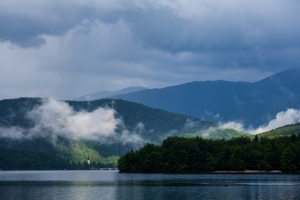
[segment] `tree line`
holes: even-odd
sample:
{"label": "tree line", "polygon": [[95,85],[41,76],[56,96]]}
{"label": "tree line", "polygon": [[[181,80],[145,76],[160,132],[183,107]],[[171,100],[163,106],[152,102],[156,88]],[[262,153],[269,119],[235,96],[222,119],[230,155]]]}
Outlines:
{"label": "tree line", "polygon": [[89,166],[86,161],[82,162],[71,162],[67,159],[64,159],[52,154],[41,152],[20,151],[18,150],[4,150],[0,152],[0,170],[84,170],[104,168],[115,168],[114,164],[110,163],[106,164],[92,161]]}
{"label": "tree line", "polygon": [[199,173],[224,170],[229,171],[258,170],[280,170],[283,172],[292,173],[300,170],[300,135],[290,135],[292,136],[280,137],[271,139],[255,136],[254,140],[247,137],[241,137],[228,140],[223,139],[219,140],[208,140],[197,137],[195,138],[171,137],[164,140],[161,146],[157,146],[149,143],[138,150],[129,152],[118,159],[118,168],[121,173]]}

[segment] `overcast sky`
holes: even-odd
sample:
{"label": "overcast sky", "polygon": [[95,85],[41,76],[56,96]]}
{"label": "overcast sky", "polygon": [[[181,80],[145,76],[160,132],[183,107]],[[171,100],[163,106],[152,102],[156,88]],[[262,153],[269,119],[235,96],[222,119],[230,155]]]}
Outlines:
{"label": "overcast sky", "polygon": [[102,90],[117,90],[131,86],[142,86],[150,88],[157,88],[194,81],[211,80],[247,81],[253,82],[283,70],[300,66],[300,0],[254,0],[250,1],[236,0],[217,1],[213,0],[98,0],[29,0],[22,2],[18,0],[0,0],[0,99],[24,97],[53,97],[59,99],[72,99],[83,95]]}

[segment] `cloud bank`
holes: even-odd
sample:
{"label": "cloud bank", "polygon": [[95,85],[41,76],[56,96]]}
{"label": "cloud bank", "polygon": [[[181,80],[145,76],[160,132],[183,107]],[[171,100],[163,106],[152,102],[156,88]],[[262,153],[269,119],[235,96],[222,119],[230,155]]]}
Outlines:
{"label": "cloud bank", "polygon": [[58,137],[62,137],[71,140],[92,140],[107,144],[116,142],[120,142],[124,144],[129,143],[138,143],[142,141],[140,137],[134,133],[131,133],[125,129],[124,125],[122,120],[115,117],[115,111],[110,108],[103,108],[101,107],[91,112],[82,111],[76,112],[67,103],[50,98],[46,100],[39,106],[27,113],[27,118],[34,122],[34,126],[27,130],[19,127],[5,128],[0,128],[0,136],[13,139],[29,139],[39,137],[50,138],[55,143]]}
{"label": "cloud bank", "polygon": [[274,73],[299,66],[300,40],[300,25],[297,20],[300,16],[300,5],[298,1],[292,0],[239,1],[235,0],[222,1],[162,0],[137,0],[129,1],[117,0],[111,1],[83,0],[63,1],[28,0],[24,5],[16,0],[0,0],[0,55],[0,83],[2,87],[0,94],[0,99],[23,96],[32,97],[46,97],[53,96],[58,99],[71,99],[101,90],[118,90],[129,86],[162,87],[198,80],[216,80],[221,79],[235,81],[256,81]]}
{"label": "cloud bank", "polygon": [[281,127],[285,125],[291,124],[298,123],[300,122],[300,110],[294,109],[286,109],[288,110],[277,113],[276,118],[271,120],[268,124],[260,126],[257,128],[245,128],[243,124],[244,123],[236,122],[232,121],[232,122],[223,123],[222,126],[224,128],[231,128],[242,132],[246,132],[252,134],[256,134],[272,130],[273,129]]}

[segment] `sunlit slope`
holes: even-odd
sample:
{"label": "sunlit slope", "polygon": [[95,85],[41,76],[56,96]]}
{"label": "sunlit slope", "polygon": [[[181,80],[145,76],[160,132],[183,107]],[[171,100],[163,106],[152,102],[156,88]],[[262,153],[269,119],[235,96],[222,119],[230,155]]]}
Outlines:
{"label": "sunlit slope", "polygon": [[256,135],[259,137],[262,137],[271,138],[283,136],[289,136],[293,134],[296,135],[300,134],[300,123],[296,123],[296,124],[287,125],[282,127],[277,128],[273,130],[265,132]]}
{"label": "sunlit slope", "polygon": [[251,137],[251,134],[237,131],[237,130],[225,128],[225,129],[216,128],[218,129],[211,130],[211,131],[206,133],[200,132],[186,133],[182,134],[183,137],[190,138],[197,137],[201,137],[205,139],[210,139],[214,140],[223,139],[228,140],[233,138],[242,137]]}

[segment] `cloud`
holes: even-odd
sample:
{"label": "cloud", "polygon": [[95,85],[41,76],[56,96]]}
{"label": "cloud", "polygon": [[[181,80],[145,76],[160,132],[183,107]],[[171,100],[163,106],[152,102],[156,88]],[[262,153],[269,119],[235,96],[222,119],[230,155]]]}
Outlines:
{"label": "cloud", "polygon": [[300,50],[300,25],[295,19],[299,19],[299,3],[295,1],[267,0],[263,2],[256,0],[247,2],[245,1],[231,0],[224,2],[216,1],[150,0],[138,0],[126,2],[121,0],[107,1],[84,1],[80,0],[68,1],[42,1],[30,0],[23,4],[15,0],[1,0],[0,5],[0,52],[2,56],[0,62],[0,83],[6,87],[0,91],[0,98],[13,98],[21,96],[39,96],[46,97],[53,96],[60,99],[71,99],[101,90],[118,90],[128,86],[163,87],[198,80],[214,80],[221,79],[239,81],[256,81],[267,76],[285,69],[292,68],[300,64],[298,57]]}
{"label": "cloud", "polygon": [[196,122],[190,119],[187,119],[187,120],[183,127],[183,130],[191,129],[195,127],[196,123]]}
{"label": "cloud", "polygon": [[25,129],[18,127],[12,127],[8,128],[4,127],[0,127],[0,137],[5,138],[15,139],[17,140],[24,139],[26,137],[25,132],[26,132]]}
{"label": "cloud", "polygon": [[[245,127],[245,126],[242,122],[236,121],[232,121],[224,123],[220,122],[219,125],[213,126],[206,128],[198,124],[199,122],[188,119],[182,128],[178,130],[173,129],[169,131],[166,135],[167,136],[171,136],[180,135],[186,131],[190,130],[191,135],[196,136],[200,136],[207,137],[211,134],[217,131],[225,129],[233,129],[241,132],[253,134],[257,134],[275,129],[283,126],[300,122],[300,110],[294,109],[288,109],[285,111],[280,112],[276,115],[275,119],[270,120],[267,125],[262,125],[256,128],[250,127]],[[194,134],[193,131],[197,131]]]}
{"label": "cloud", "polygon": [[145,132],[146,130],[145,131],[145,127],[144,123],[140,122],[139,122],[135,128],[135,131],[140,134],[141,133]]}
{"label": "cloud", "polygon": [[268,124],[260,126],[257,128],[245,128],[242,122],[234,122],[236,121],[229,122],[222,124],[222,127],[225,128],[230,128],[243,132],[247,132],[251,134],[256,134],[268,131],[281,127],[285,125],[291,124],[298,123],[300,122],[300,110],[294,109],[286,109],[288,110],[277,113],[276,118],[271,120]]}
{"label": "cloud", "polygon": [[36,137],[50,138],[54,144],[58,137],[62,137],[71,140],[90,140],[97,141],[104,144],[119,142],[126,144],[127,143],[138,143],[142,142],[141,138],[137,135],[128,131],[124,127],[123,121],[121,119],[115,118],[115,111],[110,108],[104,108],[100,107],[92,112],[82,111],[74,111],[67,103],[55,100],[51,98],[44,100],[42,105],[39,106],[27,113],[27,118],[33,122],[34,122],[34,126],[28,130],[16,127],[8,128],[0,128],[1,137],[4,137],[14,139],[30,139]]}
{"label": "cloud", "polygon": [[300,110],[294,109],[287,109],[287,111],[284,111],[277,113],[276,118],[272,120],[265,126],[261,126],[257,129],[256,130],[251,132],[251,133],[255,134],[271,130],[282,126],[290,124],[299,123],[300,121]]}

